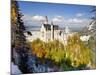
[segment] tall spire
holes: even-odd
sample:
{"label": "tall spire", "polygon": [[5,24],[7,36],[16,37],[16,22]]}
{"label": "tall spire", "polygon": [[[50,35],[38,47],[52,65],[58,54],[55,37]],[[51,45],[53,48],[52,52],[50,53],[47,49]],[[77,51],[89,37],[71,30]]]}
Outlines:
{"label": "tall spire", "polygon": [[48,24],[48,17],[46,15],[45,19],[46,18],[45,24]]}

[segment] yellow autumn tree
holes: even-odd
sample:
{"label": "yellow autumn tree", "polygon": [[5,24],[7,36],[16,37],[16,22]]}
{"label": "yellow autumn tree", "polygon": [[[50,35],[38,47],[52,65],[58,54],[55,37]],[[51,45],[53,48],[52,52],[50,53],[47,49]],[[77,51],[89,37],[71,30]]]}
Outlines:
{"label": "yellow autumn tree", "polygon": [[43,45],[44,41],[43,43],[40,39],[38,39],[34,40],[31,44],[31,46],[33,54],[34,54],[38,57],[42,58],[45,57],[46,52],[45,51]]}
{"label": "yellow autumn tree", "polygon": [[66,46],[67,50],[67,54],[68,58],[70,58],[72,66],[78,67],[78,66],[83,64],[88,65],[92,63],[91,61],[92,57],[92,51],[84,45],[84,43],[80,40],[80,36],[76,33],[76,34],[71,35],[73,36],[69,36],[68,41],[67,48]]}

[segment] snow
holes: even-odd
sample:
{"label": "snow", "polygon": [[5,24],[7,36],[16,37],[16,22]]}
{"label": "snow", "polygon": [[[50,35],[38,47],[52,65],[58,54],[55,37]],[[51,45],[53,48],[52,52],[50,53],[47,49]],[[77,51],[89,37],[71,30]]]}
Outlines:
{"label": "snow", "polygon": [[86,36],[85,34],[84,36],[80,36],[80,39],[83,41],[88,41],[90,37],[90,35]]}
{"label": "snow", "polygon": [[11,66],[11,74],[13,75],[17,74],[15,75],[20,74],[21,74],[21,72],[18,67],[19,66],[15,65],[12,61]]}

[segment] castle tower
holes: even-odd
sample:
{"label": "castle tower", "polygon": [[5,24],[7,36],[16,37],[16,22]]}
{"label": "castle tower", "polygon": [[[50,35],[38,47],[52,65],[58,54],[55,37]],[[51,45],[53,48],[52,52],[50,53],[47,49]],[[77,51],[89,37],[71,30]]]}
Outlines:
{"label": "castle tower", "polygon": [[49,17],[45,16],[46,22],[45,20],[45,24],[48,24],[48,18]]}
{"label": "castle tower", "polygon": [[51,22],[51,41],[55,40],[54,39],[54,33],[53,22]]}

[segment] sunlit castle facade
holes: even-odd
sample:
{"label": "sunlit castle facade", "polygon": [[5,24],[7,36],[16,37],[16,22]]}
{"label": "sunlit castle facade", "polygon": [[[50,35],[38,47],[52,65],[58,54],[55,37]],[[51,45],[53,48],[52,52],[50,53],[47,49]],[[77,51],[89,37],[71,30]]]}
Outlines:
{"label": "sunlit castle facade", "polygon": [[[29,31],[32,33],[32,36],[27,36],[27,40],[31,42],[34,40],[38,39],[37,38],[45,42],[56,40],[58,40],[63,43],[66,44],[67,42],[68,35],[70,34],[70,29],[68,27],[62,28],[61,29],[58,25],[54,25],[52,21],[51,24],[48,24],[48,19],[47,22],[43,23],[39,29],[37,30],[33,30]],[[25,33],[25,35],[26,35],[26,34]]]}
{"label": "sunlit castle facade", "polygon": [[59,36],[59,31],[60,31],[58,26],[56,25],[44,24],[43,24],[40,29],[41,34],[41,38],[40,39],[46,42],[50,41],[54,41],[52,40],[57,39],[58,34]]}

